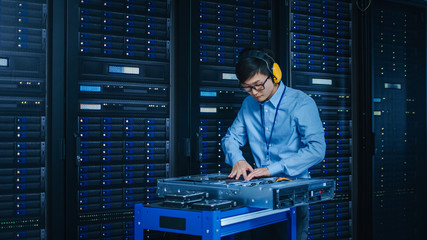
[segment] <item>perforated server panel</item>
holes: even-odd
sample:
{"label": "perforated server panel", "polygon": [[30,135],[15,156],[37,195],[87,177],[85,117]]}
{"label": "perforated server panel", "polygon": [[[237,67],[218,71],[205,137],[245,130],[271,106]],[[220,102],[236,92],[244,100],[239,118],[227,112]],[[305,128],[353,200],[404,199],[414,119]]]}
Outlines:
{"label": "perforated server panel", "polygon": [[425,8],[393,3],[389,1],[382,1],[374,5],[373,16],[373,127],[375,134],[375,154],[373,160],[373,194],[373,239],[423,239],[421,233],[424,226],[420,225],[424,218],[423,211],[425,207],[425,181],[422,176],[425,176],[426,143],[426,41]]}
{"label": "perforated server panel", "polygon": [[45,172],[46,160],[45,156],[46,144],[46,50],[47,5],[46,1],[36,0],[27,0],[21,1],[5,0],[0,2],[0,138],[0,239],[46,239],[46,207],[45,195],[46,191]]}
{"label": "perforated server panel", "polygon": [[77,175],[76,204],[77,217],[74,228],[79,239],[133,239],[133,208],[135,203],[148,203],[156,201],[155,189],[157,177],[168,177],[169,167],[169,145],[170,41],[170,4],[169,0],[119,1],[81,0],[78,6],[79,31],[69,34],[78,34],[78,48],[74,49],[78,56],[78,63],[74,66],[78,73],[77,85],[75,94],[78,98],[77,105],[72,107],[78,107],[76,149],[77,158],[75,175]]}
{"label": "perforated server panel", "polygon": [[350,94],[351,68],[351,26],[352,22],[351,9],[351,1],[325,1],[296,0],[290,2],[290,43],[291,59],[290,63],[291,81],[291,86],[304,91],[314,99],[319,109],[320,116],[324,127],[327,147],[325,160],[309,170],[312,177],[332,178],[336,180],[336,195],[333,201],[325,203],[310,205],[309,239],[346,239],[351,238],[352,227],[351,206],[351,189],[352,141],[351,98]]}
{"label": "perforated server panel", "polygon": [[[232,170],[224,161],[224,156],[221,149],[221,139],[226,133],[228,128],[232,123],[240,108],[240,104],[247,95],[239,89],[238,81],[234,73],[234,67],[237,62],[237,56],[244,47],[255,46],[271,48],[271,1],[250,0],[230,1],[208,1],[200,1],[200,17],[199,21],[200,39],[200,66],[200,104],[199,151],[200,173],[204,174],[211,173],[228,173]],[[252,157],[247,147],[244,151],[248,159]]]}

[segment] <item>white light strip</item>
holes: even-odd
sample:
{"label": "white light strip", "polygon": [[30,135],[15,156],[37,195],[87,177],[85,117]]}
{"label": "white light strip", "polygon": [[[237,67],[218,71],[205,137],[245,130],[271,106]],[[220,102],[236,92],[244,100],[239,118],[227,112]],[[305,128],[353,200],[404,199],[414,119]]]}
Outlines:
{"label": "white light strip", "polygon": [[395,83],[384,83],[384,87],[387,89],[401,89],[401,84]]}
{"label": "white light strip", "polygon": [[8,67],[9,65],[9,59],[7,58],[0,57],[0,67]]}
{"label": "white light strip", "polygon": [[332,79],[324,79],[316,78],[312,78],[312,84],[321,85],[332,85]]}
{"label": "white light strip", "polygon": [[222,79],[225,80],[238,80],[237,76],[235,75],[237,74],[227,73],[222,73]]}
{"label": "white light strip", "polygon": [[200,113],[215,113],[217,112],[217,108],[215,107],[200,107]]}
{"label": "white light strip", "polygon": [[101,110],[101,104],[80,104],[80,109],[83,110]]}

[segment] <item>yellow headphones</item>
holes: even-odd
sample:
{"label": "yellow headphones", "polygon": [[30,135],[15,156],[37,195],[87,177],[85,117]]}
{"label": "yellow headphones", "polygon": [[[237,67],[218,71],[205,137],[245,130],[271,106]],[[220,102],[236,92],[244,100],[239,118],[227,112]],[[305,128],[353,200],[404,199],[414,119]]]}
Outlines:
{"label": "yellow headphones", "polygon": [[[268,69],[273,76],[273,81],[274,83],[278,83],[281,81],[282,77],[282,72],[279,66],[272,57],[265,52],[260,50],[249,50],[245,52],[238,58],[241,59],[251,57],[259,59],[265,62],[267,66]],[[270,65],[266,59],[266,57],[270,59],[273,63],[271,67],[270,66]]]}

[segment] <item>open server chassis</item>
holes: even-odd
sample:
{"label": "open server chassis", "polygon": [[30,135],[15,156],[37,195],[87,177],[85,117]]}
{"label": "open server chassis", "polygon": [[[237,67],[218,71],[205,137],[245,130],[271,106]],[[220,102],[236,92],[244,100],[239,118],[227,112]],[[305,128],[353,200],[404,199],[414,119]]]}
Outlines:
{"label": "open server chassis", "polygon": [[[166,200],[162,202],[147,207],[140,204],[135,205],[135,239],[143,239],[144,229],[148,229],[200,236],[204,239],[217,239],[228,236],[232,238],[232,234],[287,220],[288,228],[288,239],[296,239],[296,213],[295,206],[332,199],[334,195],[335,185],[334,180],[322,179],[297,179],[292,181],[276,182],[277,178],[273,177],[248,181],[240,181],[228,178],[225,174],[209,174],[207,175],[185,176],[184,177],[163,179],[158,180],[157,194]],[[232,202],[227,205],[223,202]]]}

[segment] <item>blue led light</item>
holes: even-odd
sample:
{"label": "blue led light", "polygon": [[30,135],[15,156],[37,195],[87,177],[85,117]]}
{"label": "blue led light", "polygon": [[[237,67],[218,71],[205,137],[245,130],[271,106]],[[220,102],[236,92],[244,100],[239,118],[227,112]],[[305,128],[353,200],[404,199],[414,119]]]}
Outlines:
{"label": "blue led light", "polygon": [[108,69],[109,73],[113,73],[128,74],[134,74],[138,75],[140,73],[139,68],[140,67],[132,67],[118,66],[114,66],[110,65]]}
{"label": "blue led light", "polygon": [[101,92],[101,87],[99,86],[95,86],[81,85],[80,87],[80,91],[83,92]]}

